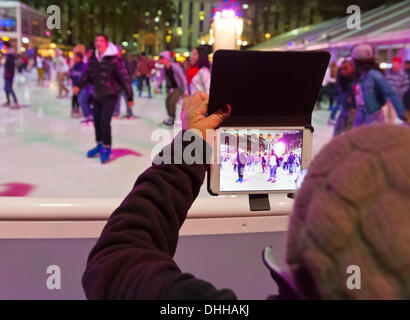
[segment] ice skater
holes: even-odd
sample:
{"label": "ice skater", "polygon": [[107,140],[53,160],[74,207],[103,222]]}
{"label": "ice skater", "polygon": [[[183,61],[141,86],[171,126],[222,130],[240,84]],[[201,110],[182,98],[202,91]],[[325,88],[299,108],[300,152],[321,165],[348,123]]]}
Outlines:
{"label": "ice skater", "polygon": [[5,90],[7,101],[2,105],[6,107],[10,107],[10,94],[12,97],[14,102],[13,109],[18,109],[19,107],[16,95],[13,89],[13,81],[15,74],[15,63],[16,57],[14,49],[11,46],[9,42],[3,42],[3,46],[6,51],[5,56],[4,76]]}
{"label": "ice skater", "polygon": [[290,151],[290,154],[288,158],[288,162],[289,172],[290,175],[294,175],[293,174],[295,170],[295,156],[292,151],[291,153]]}
{"label": "ice skater", "polygon": [[97,146],[87,152],[87,157],[91,158],[99,155],[102,164],[108,162],[111,152],[112,137],[111,134],[111,119],[121,90],[124,90],[127,96],[128,107],[134,106],[133,97],[133,92],[130,79],[124,63],[118,58],[116,46],[108,41],[108,37],[101,34],[95,37],[96,52],[89,60],[86,71],[83,74],[78,84],[73,90],[73,94],[78,95],[81,89],[91,84],[93,88],[93,103],[94,123]]}
{"label": "ice skater", "polygon": [[266,181],[274,183],[276,182],[277,169],[279,164],[277,155],[273,152],[272,153],[268,158],[268,166],[269,168],[270,178]]}
{"label": "ice skater", "polygon": [[243,182],[243,177],[245,168],[247,161],[247,157],[246,152],[243,151],[245,150],[239,149],[237,155],[237,165],[238,179],[235,181],[241,183]]}

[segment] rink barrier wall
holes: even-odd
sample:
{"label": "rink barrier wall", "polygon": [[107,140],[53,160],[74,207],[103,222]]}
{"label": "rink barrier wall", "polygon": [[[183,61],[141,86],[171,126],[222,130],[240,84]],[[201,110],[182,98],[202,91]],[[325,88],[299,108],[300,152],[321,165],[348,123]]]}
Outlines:
{"label": "rink barrier wall", "polygon": [[[0,199],[0,239],[41,239],[98,238],[109,216],[121,204],[122,199],[54,199],[34,198],[6,197]],[[235,196],[201,197],[197,198],[190,210],[186,220],[180,231],[180,235],[199,235],[232,234],[287,231],[288,217],[292,209],[293,201],[284,195],[270,195],[271,210],[264,212],[250,212],[248,196]]]}

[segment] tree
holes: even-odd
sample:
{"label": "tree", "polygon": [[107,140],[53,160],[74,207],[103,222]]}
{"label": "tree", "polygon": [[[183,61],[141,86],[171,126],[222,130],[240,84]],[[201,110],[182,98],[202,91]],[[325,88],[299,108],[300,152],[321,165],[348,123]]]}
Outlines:
{"label": "tree", "polygon": [[[97,33],[106,33],[113,42],[132,41],[133,35],[143,32],[153,32],[157,28],[159,30],[168,28],[167,24],[172,25],[175,13],[172,0],[130,0],[126,1],[112,0],[22,0],[26,4],[44,12],[49,5],[56,5],[60,6],[62,14],[62,29],[52,33],[53,40],[58,43],[62,43],[73,45],[79,43],[83,43],[88,45],[93,42],[94,35]],[[159,15],[159,22],[154,21]]]}

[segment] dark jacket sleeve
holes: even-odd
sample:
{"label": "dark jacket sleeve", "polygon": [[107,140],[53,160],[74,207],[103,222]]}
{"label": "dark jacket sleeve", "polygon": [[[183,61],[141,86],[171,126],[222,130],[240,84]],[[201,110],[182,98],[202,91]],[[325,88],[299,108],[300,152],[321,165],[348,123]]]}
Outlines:
{"label": "dark jacket sleeve", "polygon": [[114,68],[115,75],[117,78],[120,84],[121,88],[125,91],[127,98],[128,102],[133,100],[133,92],[131,84],[131,80],[127,69],[124,60],[120,58],[116,58],[115,60],[116,64],[116,68]]}
{"label": "dark jacket sleeve", "polygon": [[91,78],[90,74],[92,73],[92,70],[90,70],[91,66],[90,61],[86,66],[79,81],[78,80],[77,86],[81,89],[91,84]]}
{"label": "dark jacket sleeve", "polygon": [[[173,259],[177,244],[179,231],[193,202],[197,196],[205,176],[205,165],[197,164],[192,165],[180,164],[155,164],[138,177],[131,192],[109,219],[102,233],[95,246],[91,251],[83,278],[83,285],[87,298],[92,299],[236,299],[235,294],[229,290],[216,290],[214,286],[207,282],[195,278],[191,275],[182,273]],[[162,154],[167,150],[173,150],[172,145],[163,149]],[[171,155],[171,159],[175,160],[175,156]]]}

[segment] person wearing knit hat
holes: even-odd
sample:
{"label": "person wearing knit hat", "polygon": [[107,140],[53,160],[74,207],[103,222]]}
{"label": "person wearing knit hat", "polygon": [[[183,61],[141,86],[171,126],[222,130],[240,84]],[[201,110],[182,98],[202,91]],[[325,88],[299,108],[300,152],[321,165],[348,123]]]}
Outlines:
{"label": "person wearing knit hat", "polygon": [[[310,299],[410,299],[410,168],[410,128],[405,126],[376,125],[355,129],[334,139],[320,152],[312,162],[302,185],[296,196],[293,212],[290,219],[287,247],[287,262],[291,272],[293,284],[301,298]],[[347,270],[349,266],[359,266],[361,273],[360,290],[350,289],[346,286],[348,275]]]}
{"label": "person wearing knit hat", "polygon": [[365,124],[380,123],[384,123],[384,117],[382,109],[388,99],[391,102],[399,118],[407,123],[409,120],[406,114],[402,99],[397,95],[380,71],[378,66],[375,61],[373,48],[368,44],[360,44],[353,48],[351,56],[355,63],[356,73],[356,80],[354,85],[356,108],[357,109],[353,125],[354,128]]}
{"label": "person wearing knit hat", "polygon": [[[331,140],[313,160],[300,189],[297,193],[289,225],[287,244],[287,260],[289,272],[282,273],[272,260],[272,250],[265,249],[263,259],[279,289],[279,299],[410,299],[410,166],[410,126],[373,125],[354,129]],[[178,233],[204,181],[206,170],[206,164],[184,164],[174,150],[175,141],[182,141],[182,131],[171,145],[164,148],[150,167],[137,180],[131,192],[110,217],[88,259],[82,282],[88,299],[237,299],[235,293],[228,289],[218,290],[210,283],[182,272],[173,258],[177,247]],[[225,113],[221,110],[209,117],[205,116],[208,95],[198,92],[187,103],[184,109],[183,129],[213,130],[230,114],[230,108]],[[352,266],[360,268],[360,290],[350,288],[359,284],[349,280],[348,269]],[[165,154],[172,165],[161,164],[160,158]],[[204,142],[204,148],[211,148]]]}

